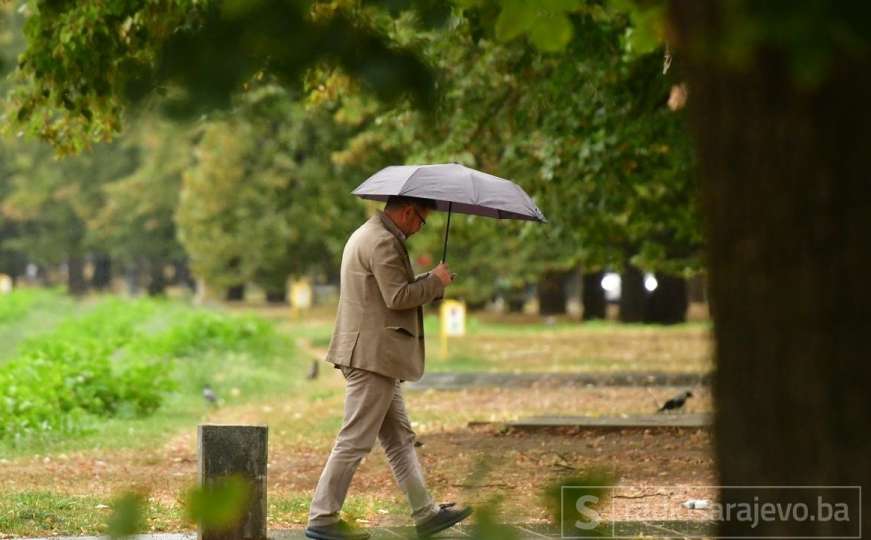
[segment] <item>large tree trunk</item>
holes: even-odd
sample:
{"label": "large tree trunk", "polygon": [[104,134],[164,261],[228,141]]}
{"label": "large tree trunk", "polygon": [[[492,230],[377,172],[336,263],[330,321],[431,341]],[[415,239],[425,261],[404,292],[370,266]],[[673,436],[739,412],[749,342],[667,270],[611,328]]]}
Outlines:
{"label": "large tree trunk", "polygon": [[584,273],[582,277],[582,291],[583,319],[584,321],[606,318],[606,312],[607,304],[605,292],[601,285],[602,278],[604,277],[604,272],[598,272]]}
{"label": "large tree trunk", "polygon": [[688,308],[688,296],[686,280],[680,277],[661,273],[656,273],[658,287],[648,295],[645,321],[650,323],[667,324],[675,324],[685,322]]}
{"label": "large tree trunk", "polygon": [[79,255],[70,255],[67,260],[67,288],[69,294],[77,296],[85,294],[88,287],[84,272],[84,258]]}
{"label": "large tree trunk", "polygon": [[647,299],[647,292],[644,286],[644,274],[636,267],[627,265],[624,271],[621,275],[621,291],[619,307],[619,321],[626,323],[630,323],[643,322],[645,317],[645,311]]}
{"label": "large tree trunk", "polygon": [[566,314],[566,299],[565,288],[566,272],[549,271],[542,274],[539,280],[537,289],[539,302],[539,315],[545,315]]}
{"label": "large tree trunk", "polygon": [[[797,85],[793,69],[802,59],[779,54],[776,48],[751,50],[741,73],[687,51],[691,112],[699,157],[710,269],[709,284],[715,329],[717,368],[713,388],[715,400],[715,444],[721,485],[871,485],[871,393],[867,389],[871,374],[871,288],[867,285],[871,254],[871,191],[869,187],[868,152],[871,147],[871,57],[865,52],[849,56],[829,49],[836,40],[811,45],[825,58],[820,85]],[[737,34],[734,28],[718,28],[717,21],[759,22],[755,15],[720,17],[716,10],[726,3],[686,0],[674,4],[671,15],[681,45],[703,43],[709,52]],[[753,536],[857,535],[858,508],[853,507],[851,523],[791,520],[759,523]],[[841,28],[852,24],[839,13],[842,3],[818,13],[822,20],[811,21],[807,3],[797,3],[795,12],[785,3],[781,19],[808,22],[808,28]],[[754,495],[783,499],[790,491],[771,489],[747,495],[723,489],[723,503],[745,502]],[[749,530],[734,521],[721,524],[719,535],[740,536]],[[861,514],[866,532],[870,524],[871,497],[865,497]],[[764,3],[749,3],[742,9],[762,9]]]}

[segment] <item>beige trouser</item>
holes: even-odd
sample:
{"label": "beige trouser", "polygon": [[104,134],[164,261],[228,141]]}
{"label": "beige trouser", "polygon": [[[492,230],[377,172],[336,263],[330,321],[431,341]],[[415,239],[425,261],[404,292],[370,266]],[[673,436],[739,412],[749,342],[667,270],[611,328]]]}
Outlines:
{"label": "beige trouser", "polygon": [[310,509],[308,526],[324,526],[337,522],[353,476],[360,462],[371,450],[377,437],[385,451],[388,460],[400,489],[405,493],[412,509],[412,516],[417,524],[435,514],[438,510],[426,488],[422,470],[414,446],[414,435],[405,408],[399,381],[368,371],[346,367],[341,367],[346,380],[346,392],[343,425],[317,485]]}

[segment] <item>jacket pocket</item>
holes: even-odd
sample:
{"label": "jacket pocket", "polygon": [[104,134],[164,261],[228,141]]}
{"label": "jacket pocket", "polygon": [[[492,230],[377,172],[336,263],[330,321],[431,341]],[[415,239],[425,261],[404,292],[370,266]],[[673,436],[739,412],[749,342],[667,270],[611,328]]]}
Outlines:
{"label": "jacket pocket", "polygon": [[386,326],[385,328],[393,331],[401,335],[409,337],[417,337],[417,333],[410,329],[403,326],[398,326],[394,325],[392,326]]}

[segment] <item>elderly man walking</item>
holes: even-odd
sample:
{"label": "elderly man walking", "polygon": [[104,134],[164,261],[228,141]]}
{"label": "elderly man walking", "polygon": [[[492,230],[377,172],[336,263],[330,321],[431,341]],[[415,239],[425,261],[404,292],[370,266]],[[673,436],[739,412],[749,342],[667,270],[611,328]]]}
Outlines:
{"label": "elderly man walking", "polygon": [[391,196],[382,212],[368,220],[351,235],[346,244],[342,256],[340,294],[337,318],[326,360],[342,371],[346,382],[344,422],[318,483],[311,505],[306,536],[318,540],[366,540],[368,533],[353,530],[338,517],[351,481],[362,458],[370,452],[377,438],[384,449],[397,483],[407,496],[419,536],[425,537],[450,527],[469,516],[472,508],[454,508],[452,504],[436,505],[428,492],[414,445],[415,436],[405,409],[400,382],[419,380],[424,371],[424,350],[423,305],[441,297],[454,278],[444,262],[429,272],[415,277],[405,246],[405,239],[419,231],[435,204],[432,200]]}

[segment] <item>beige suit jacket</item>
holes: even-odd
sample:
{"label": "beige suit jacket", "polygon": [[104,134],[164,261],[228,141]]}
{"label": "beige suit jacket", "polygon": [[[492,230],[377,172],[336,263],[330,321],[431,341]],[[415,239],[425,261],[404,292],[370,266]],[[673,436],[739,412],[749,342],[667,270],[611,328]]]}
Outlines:
{"label": "beige suit jacket", "polygon": [[340,278],[340,295],[336,322],[326,360],[338,366],[348,366],[369,371],[400,380],[417,381],[423,376],[425,352],[422,305],[442,296],[445,288],[437,277],[428,273],[415,276],[404,244],[405,236],[387,216],[379,212],[360,227],[350,236],[343,250]]}

